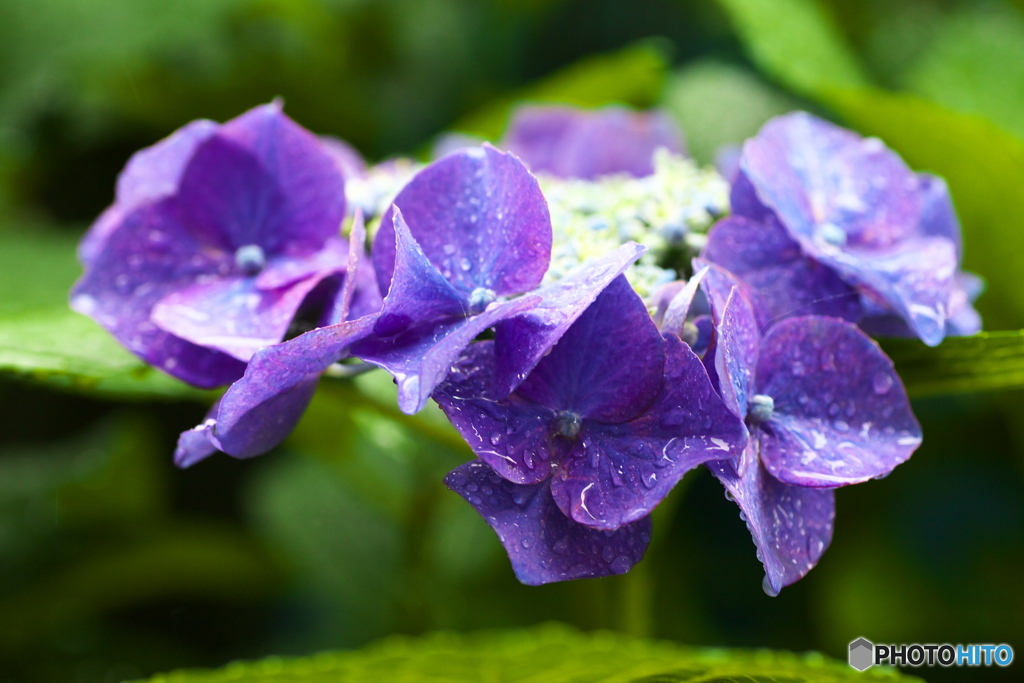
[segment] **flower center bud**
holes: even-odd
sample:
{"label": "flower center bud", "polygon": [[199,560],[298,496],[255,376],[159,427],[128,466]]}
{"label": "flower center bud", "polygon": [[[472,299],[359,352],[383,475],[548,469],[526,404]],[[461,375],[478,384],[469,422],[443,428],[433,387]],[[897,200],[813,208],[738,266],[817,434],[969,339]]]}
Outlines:
{"label": "flower center bud", "polygon": [[847,241],[847,234],[842,228],[830,222],[826,222],[819,225],[816,232],[818,238],[826,244],[836,247],[844,247]]}
{"label": "flower center bud", "polygon": [[772,418],[774,410],[774,402],[771,396],[758,394],[753,396],[749,401],[747,418],[753,423],[758,424],[766,422]]}
{"label": "flower center bud", "polygon": [[483,312],[489,304],[495,301],[497,297],[495,292],[489,288],[478,287],[472,291],[469,298],[470,314],[474,315]]}
{"label": "flower center bud", "polygon": [[242,273],[248,276],[252,276],[257,274],[262,271],[266,264],[266,259],[264,251],[259,245],[249,244],[238,248],[235,253],[235,264]]}
{"label": "flower center bud", "polygon": [[699,339],[700,331],[698,327],[691,321],[687,320],[683,324],[681,340],[693,348],[696,345]]}
{"label": "flower center bud", "polygon": [[557,433],[570,438],[575,438],[579,433],[581,429],[582,423],[580,416],[573,412],[569,411],[562,411],[556,417],[555,424]]}

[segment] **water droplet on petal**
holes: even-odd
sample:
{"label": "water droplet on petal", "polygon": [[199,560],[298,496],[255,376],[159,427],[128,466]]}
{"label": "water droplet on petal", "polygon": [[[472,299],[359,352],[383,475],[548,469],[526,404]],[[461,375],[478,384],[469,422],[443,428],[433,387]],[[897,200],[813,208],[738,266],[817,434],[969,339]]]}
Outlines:
{"label": "water droplet on petal", "polygon": [[883,395],[887,394],[893,385],[893,378],[888,372],[880,371],[874,375],[872,382],[874,392],[878,395]]}
{"label": "water droplet on petal", "polygon": [[770,597],[777,597],[779,593],[779,590],[774,588],[771,583],[767,575],[764,576],[762,583],[762,588],[766,595]]}

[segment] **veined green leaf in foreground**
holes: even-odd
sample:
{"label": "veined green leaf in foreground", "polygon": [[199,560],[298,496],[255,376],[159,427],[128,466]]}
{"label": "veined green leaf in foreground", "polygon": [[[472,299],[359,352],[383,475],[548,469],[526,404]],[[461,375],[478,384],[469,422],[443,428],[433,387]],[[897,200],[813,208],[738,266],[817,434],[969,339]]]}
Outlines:
{"label": "veined green leaf in foreground", "polygon": [[44,308],[0,315],[0,376],[13,376],[66,389],[124,398],[211,399],[214,394],[193,388],[146,365],[120,346],[106,331],[89,319],[65,308]]}
{"label": "veined green leaf in foreground", "polygon": [[417,638],[391,637],[355,652],[323,654],[303,659],[271,659],[253,663],[236,663],[217,671],[178,672],[154,677],[150,683],[354,683],[387,681],[391,683],[446,682],[535,683],[841,683],[847,681],[881,680],[910,682],[920,680],[888,669],[871,669],[861,674],[847,665],[816,654],[800,655],[783,652],[692,649],[665,642],[637,640],[613,633],[582,634],[559,625],[548,625],[530,630],[484,632],[467,635],[437,633]]}
{"label": "veined green leaf in foreground", "polygon": [[882,347],[892,360],[911,398],[933,395],[1016,389],[1024,388],[1024,330],[1019,331],[982,333],[971,337],[949,337],[937,347],[929,348],[916,339],[887,339],[882,341]]}

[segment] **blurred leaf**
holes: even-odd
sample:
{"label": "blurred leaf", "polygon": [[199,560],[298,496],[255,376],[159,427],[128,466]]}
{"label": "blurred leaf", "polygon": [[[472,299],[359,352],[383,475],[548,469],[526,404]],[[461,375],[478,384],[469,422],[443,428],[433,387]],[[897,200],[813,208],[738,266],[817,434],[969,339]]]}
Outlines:
{"label": "blurred leaf", "polygon": [[68,293],[82,270],[75,257],[77,236],[56,231],[40,225],[15,225],[5,224],[0,226],[0,314],[46,306],[66,306]]}
{"label": "blurred leaf", "polygon": [[659,43],[647,41],[626,48],[614,53],[588,57],[512,95],[502,98],[455,123],[451,129],[494,140],[501,137],[512,109],[523,101],[557,103],[585,107],[594,107],[614,103],[628,104],[637,107],[649,107],[659,100],[668,68],[668,57]]}
{"label": "blurred leaf", "polygon": [[984,3],[976,6],[968,5],[960,12],[941,23],[936,37],[905,74],[902,80],[911,91],[955,110],[983,116],[1024,139],[1024,15],[1014,8],[998,3]]}
{"label": "blurred leaf", "polygon": [[672,75],[662,105],[672,113],[685,133],[690,152],[699,163],[709,163],[714,161],[716,151],[725,144],[738,145],[755,134],[762,124],[770,118],[795,109],[798,105],[789,97],[764,82],[755,74],[742,67],[713,60],[704,60],[690,63]]}
{"label": "blurred leaf", "polygon": [[814,0],[719,0],[754,60],[766,73],[800,94],[814,95],[832,87],[861,87],[867,84],[867,79],[855,57],[845,46],[845,41],[822,5]]}
{"label": "blurred leaf", "polygon": [[554,683],[580,682],[661,683],[757,681],[761,683],[818,683],[865,680],[916,681],[920,679],[874,669],[861,673],[846,665],[816,654],[798,655],[786,652],[710,650],[689,649],[668,643],[637,640],[611,633],[583,634],[555,624],[525,631],[488,632],[466,635],[437,633],[417,638],[393,637],[356,652],[323,654],[304,659],[271,659],[250,664],[236,663],[216,672],[180,672],[154,677],[151,683],[211,683],[242,680],[253,683],[310,683],[332,681],[484,681]]}
{"label": "blurred leaf", "polygon": [[932,348],[915,339],[887,339],[882,342],[883,348],[894,362],[898,373],[909,393],[913,397],[941,394],[1020,389],[1024,387],[1024,330],[1013,332],[998,332],[984,333],[971,337],[948,337],[940,346]]}
{"label": "blurred leaf", "polygon": [[94,556],[49,575],[39,577],[35,583],[0,603],[0,640],[6,655],[70,623],[108,611],[150,601],[196,597],[224,601],[245,601],[263,597],[278,584],[278,572],[264,553],[234,531],[207,526],[177,525],[131,545],[95,552]]}
{"label": "blurred leaf", "polygon": [[823,94],[822,100],[862,133],[877,136],[901,154],[911,167],[936,173],[947,180],[964,229],[965,258],[964,267],[983,276],[990,285],[977,304],[989,329],[1019,329],[1024,327],[1024,289],[1019,278],[1024,269],[1024,164],[1024,142],[984,119],[954,112],[920,98],[868,90],[838,90]]}
{"label": "blurred leaf", "polygon": [[122,398],[150,398],[211,400],[215,393],[193,388],[148,366],[124,349],[101,327],[89,319],[65,308],[48,308],[9,314],[0,314],[0,376],[7,375],[77,391]]}

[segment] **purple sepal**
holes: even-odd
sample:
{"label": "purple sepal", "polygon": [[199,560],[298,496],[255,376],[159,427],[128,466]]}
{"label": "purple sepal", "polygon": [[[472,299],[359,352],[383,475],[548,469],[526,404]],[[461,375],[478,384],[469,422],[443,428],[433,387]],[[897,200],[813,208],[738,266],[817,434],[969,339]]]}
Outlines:
{"label": "purple sepal", "polygon": [[775,409],[771,418],[762,425],[761,458],[771,475],[783,482],[806,487],[837,487],[887,475],[894,467],[908,459],[921,442],[921,429],[911,410],[905,391],[892,363],[874,342],[853,324],[821,317],[787,319],[770,330],[764,337],[756,372],[758,393],[773,397]]}
{"label": "purple sepal", "polygon": [[747,440],[747,430],[722,402],[712,387],[703,366],[692,350],[673,335],[665,335],[665,374],[661,391],[645,412],[628,422],[609,424],[587,419],[571,453],[554,468],[551,487],[553,497],[564,513],[579,522],[596,528],[614,529],[648,515],[688,471],[707,461],[738,456]]}
{"label": "purple sepal", "polygon": [[[366,162],[356,148],[340,138],[327,135],[319,135],[318,139],[333,160],[343,176],[346,180],[365,177],[368,169]],[[354,210],[354,206],[349,208]]]}
{"label": "purple sepal", "polygon": [[344,358],[353,343],[370,335],[376,318],[369,316],[352,321],[313,330],[286,342],[262,349],[253,356],[247,367],[243,378],[232,384],[204,424],[181,435],[176,461],[179,467],[186,467],[209,454],[198,439],[203,435],[214,448],[237,458],[249,458],[265,453],[280,443],[294,429],[313,396],[320,375],[332,364]]}
{"label": "purple sepal", "polygon": [[393,221],[394,207],[401,209],[412,235],[429,261],[468,300],[475,290],[489,290],[499,297],[523,293],[537,287],[548,268],[552,236],[547,203],[536,180],[516,157],[485,144],[480,147],[458,151],[431,164],[417,174],[403,189],[383,216],[374,242],[373,257],[381,292],[388,292],[395,269],[396,239]]}
{"label": "purple sepal", "polygon": [[833,490],[786,485],[773,478],[758,461],[756,442],[752,441],[739,458],[708,463],[708,467],[722,483],[741,511],[741,515],[751,533],[766,574],[763,585],[766,593],[775,596],[783,587],[800,579],[815,565],[831,542],[835,511]]}
{"label": "purple sepal", "polygon": [[382,311],[376,325],[375,333],[382,336],[394,335],[408,328],[450,318],[462,318],[470,314],[469,301],[428,259],[410,232],[400,210],[394,209],[393,215],[397,252],[394,275],[389,292],[384,299]]}
{"label": "purple sepal", "polygon": [[558,281],[535,290],[532,294],[541,297],[538,305],[518,316],[509,318],[495,326],[495,352],[497,360],[493,391],[495,398],[506,396],[515,389],[606,287],[645,252],[646,248],[630,241],[609,254],[584,264]]}
{"label": "purple sepal", "polygon": [[682,338],[684,325],[689,314],[694,298],[698,292],[700,283],[710,268],[705,266],[696,270],[693,276],[677,291],[668,304],[661,319],[660,328],[663,332],[670,332]]}
{"label": "purple sepal", "polygon": [[391,337],[373,336],[357,344],[351,353],[365,361],[383,368],[393,375],[398,386],[398,406],[404,413],[413,414],[424,407],[435,388],[442,382],[461,353],[478,335],[502,320],[519,315],[537,306],[540,300],[537,296],[528,295],[502,303],[493,303],[482,313],[473,317],[439,322],[429,325],[412,328]]}
{"label": "purple sepal", "polygon": [[685,148],[681,133],[668,114],[662,111],[636,112],[618,106],[590,111],[554,106],[525,106],[515,113],[501,146],[517,155],[535,172],[543,171],[564,178],[594,179],[606,175],[620,173],[641,177],[654,173],[652,157],[657,148],[663,147],[677,154],[684,154]]}
{"label": "purple sepal", "polygon": [[651,525],[649,516],[611,531],[596,530],[575,522],[565,516],[554,502],[547,482],[530,485],[519,485],[506,481],[481,461],[473,461],[453,470],[445,479],[446,485],[467,500],[496,532],[508,555],[518,581],[528,585],[539,585],[558,581],[623,574],[642,559],[651,538]]}
{"label": "purple sepal", "polygon": [[962,238],[960,226],[946,182],[940,177],[927,173],[917,173],[922,201],[922,205],[920,225],[920,233],[925,236],[943,237],[953,242],[957,255],[958,260],[962,259]]}
{"label": "purple sepal", "polygon": [[130,158],[117,180],[115,201],[92,226],[79,245],[78,252],[80,261],[88,266],[104,246],[109,235],[117,228],[124,216],[145,203],[152,202],[174,194],[177,190],[181,175],[197,146],[216,132],[217,124],[207,120],[195,120],[153,145],[137,152]]}
{"label": "purple sepal", "polygon": [[342,286],[333,300],[325,309],[321,319],[321,327],[381,312],[383,306],[372,265],[365,251],[366,233],[362,210],[356,207],[348,243],[348,252],[345,278]]}
{"label": "purple sepal", "polygon": [[217,409],[216,403],[207,414],[207,419],[199,425],[180,434],[174,454],[174,462],[176,466],[183,469],[191,466],[203,460],[218,451],[218,447],[214,441],[212,434],[212,428],[215,423],[215,417]]}
{"label": "purple sepal", "polygon": [[710,231],[702,257],[723,267],[756,289],[775,320],[798,315],[824,315],[856,321],[862,316],[859,294],[832,269],[806,256],[797,242],[791,239],[775,217],[768,212],[763,223],[735,215],[719,221]]}

